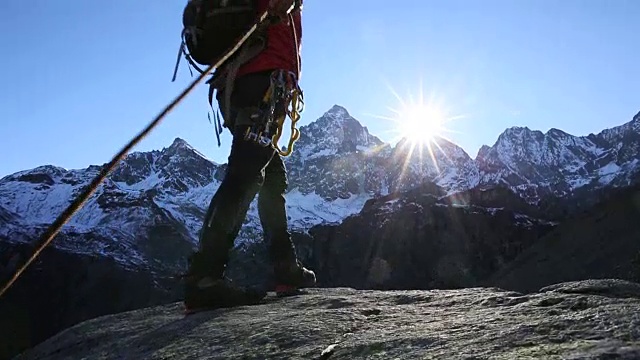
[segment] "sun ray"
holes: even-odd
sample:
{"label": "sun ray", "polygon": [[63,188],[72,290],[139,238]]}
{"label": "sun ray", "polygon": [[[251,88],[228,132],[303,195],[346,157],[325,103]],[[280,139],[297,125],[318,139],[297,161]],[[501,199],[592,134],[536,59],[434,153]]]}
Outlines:
{"label": "sun ray", "polygon": [[441,152],[442,153],[446,156],[446,154],[438,144],[434,142],[430,143],[429,143],[428,147],[430,156],[431,156],[432,163],[436,169],[436,171],[439,175],[440,171],[440,168],[437,160],[434,153],[433,149],[434,148],[430,145],[435,144]]}
{"label": "sun ray", "polygon": [[408,91],[406,95],[402,97],[384,78],[383,81],[390,94],[397,100],[393,107],[387,104],[386,108],[389,113],[385,115],[377,114],[368,114],[372,117],[390,122],[392,126],[388,133],[392,143],[401,145],[403,150],[396,154],[406,158],[398,159],[400,178],[405,179],[410,166],[417,166],[421,174],[426,166],[432,167],[439,174],[442,168],[437,159],[449,159],[449,155],[443,147],[446,142],[455,143],[446,135],[462,133],[449,128],[448,125],[467,116],[460,114],[453,114],[444,97],[438,94],[435,90],[425,91],[422,77],[420,77],[417,92],[412,93]]}
{"label": "sun ray", "polygon": [[398,182],[396,185],[396,190],[400,190],[399,186],[404,183],[404,180],[406,175],[406,171],[410,163],[411,158],[413,153],[415,149],[415,144],[411,143],[413,144],[409,144],[409,150],[406,156],[405,157],[400,173],[400,177]]}

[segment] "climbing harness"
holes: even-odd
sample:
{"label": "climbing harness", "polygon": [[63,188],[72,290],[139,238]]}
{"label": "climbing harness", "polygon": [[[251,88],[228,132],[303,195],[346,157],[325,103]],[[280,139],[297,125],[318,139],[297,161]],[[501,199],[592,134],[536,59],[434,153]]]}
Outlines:
{"label": "climbing harness", "polygon": [[250,27],[234,46],[227,51],[219,60],[215,61],[202,72],[199,77],[192,82],[187,88],[170,103],[140,132],[113,157],[110,162],[105,165],[101,168],[100,172],[83,191],[58,217],[45,232],[38,241],[34,253],[18,269],[5,285],[0,289],[0,297],[2,297],[6,292],[26,269],[52,241],[62,228],[85,203],[107,177],[119,164],[123,160],[130,150],[152,131],[166,116],[173,109],[200,83],[206,78],[213,69],[219,67],[238,51],[238,50],[258,28],[264,26],[272,19],[265,10],[254,25]]}
{"label": "climbing harness", "polygon": [[[296,54],[297,73],[276,70],[272,73],[270,87],[262,102],[267,105],[261,109],[259,114],[253,115],[254,124],[244,135],[245,140],[253,141],[263,146],[271,146],[282,156],[288,156],[292,153],[294,143],[300,138],[300,132],[296,126],[304,107],[303,94],[296,80],[300,73],[299,52],[299,42],[292,13],[295,9],[302,9],[302,1],[296,1],[288,13]],[[222,87],[226,90],[220,105],[225,114],[230,114],[230,101],[236,75],[241,66],[259,54],[266,46],[266,35],[261,33],[252,34],[252,39],[235,54],[218,74],[214,74],[206,83],[209,87],[208,100],[213,116],[208,111],[207,116],[209,123],[213,125],[218,146],[221,146],[220,136],[223,131],[222,117],[219,110],[214,109],[213,102],[215,89]],[[287,116],[291,119],[291,133],[286,150],[279,149],[278,143],[283,133],[284,124]],[[182,53],[196,71],[202,72],[185,50],[186,45],[183,40],[178,56]],[[177,62],[173,80],[177,71]],[[284,109],[284,113],[282,113],[279,109]]]}
{"label": "climbing harness", "polygon": [[[303,93],[297,81],[300,71],[298,39],[292,14],[289,12],[289,21],[291,28],[295,50],[297,73],[284,70],[276,70],[271,73],[270,86],[263,99],[261,110],[252,116],[254,123],[244,134],[244,139],[256,142],[262,146],[271,146],[282,156],[287,157],[292,153],[294,143],[300,138],[300,130],[295,127],[304,108]],[[287,116],[291,119],[290,136],[287,146],[284,150],[280,149],[278,143],[283,133],[284,124]],[[294,8],[302,6],[300,2],[296,2]]]}
{"label": "climbing harness", "polygon": [[[289,156],[293,150],[293,144],[300,138],[300,131],[295,126],[299,119],[304,106],[303,98],[303,94],[297,82],[297,76],[293,72],[282,70],[277,70],[271,73],[270,82],[270,86],[264,96],[261,108],[259,111],[252,115],[253,125],[247,128],[243,138],[248,141],[253,141],[264,147],[271,146],[282,156]],[[280,149],[278,143],[283,133],[284,124],[287,116],[291,119],[291,132],[288,144],[285,150]]]}

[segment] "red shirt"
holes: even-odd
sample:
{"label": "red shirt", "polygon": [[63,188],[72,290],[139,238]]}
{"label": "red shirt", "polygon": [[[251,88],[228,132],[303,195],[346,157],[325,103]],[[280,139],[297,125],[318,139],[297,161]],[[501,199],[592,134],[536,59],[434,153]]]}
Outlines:
{"label": "red shirt", "polygon": [[[298,74],[298,64],[300,60],[299,53],[301,45],[302,32],[301,19],[301,11],[296,11],[292,14],[295,27],[295,36],[297,40],[298,49],[296,51],[296,41],[294,38],[293,28],[291,24],[287,25],[283,23],[269,26],[267,30],[267,46],[261,53],[242,66],[238,69],[237,77],[245,74],[270,70],[283,69]],[[269,0],[258,0],[258,14],[261,14],[268,9]]]}

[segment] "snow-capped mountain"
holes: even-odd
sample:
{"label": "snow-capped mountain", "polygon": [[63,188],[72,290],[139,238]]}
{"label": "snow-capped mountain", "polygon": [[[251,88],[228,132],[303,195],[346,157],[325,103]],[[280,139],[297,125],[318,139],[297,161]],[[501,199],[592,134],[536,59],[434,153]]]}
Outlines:
{"label": "snow-capped mountain", "polygon": [[456,192],[475,187],[478,183],[479,178],[477,165],[462,148],[442,138],[436,138],[426,145],[418,146],[405,140],[399,142],[393,150],[392,160],[387,168],[394,190],[398,191],[408,190],[428,181],[433,182],[449,192]]}
{"label": "snow-capped mountain", "polygon": [[629,186],[640,170],[640,112],[629,123],[588,136],[574,136],[554,128],[545,133],[531,130],[525,127],[516,127],[508,129],[501,135],[493,146],[481,148],[476,159],[480,175],[480,184],[492,184],[503,183],[508,185],[520,194],[534,202],[544,195],[551,194],[561,197],[567,196],[577,190],[594,190],[609,186]]}
{"label": "snow-capped mountain", "polygon": [[[543,195],[568,196],[577,190],[629,184],[640,171],[640,114],[627,124],[584,137],[577,137],[555,129],[544,133],[523,128],[508,128],[491,147],[483,147],[474,160],[459,146],[440,138],[422,147],[403,141],[392,147],[375,137],[342,107],[336,105],[314,122],[301,128],[301,136],[294,149],[294,155],[285,159],[289,174],[287,201],[291,228],[304,232],[318,224],[339,223],[347,217],[359,213],[368,200],[417,187],[426,182],[433,182],[449,194],[480,186],[505,185],[533,204]],[[74,217],[65,231],[77,234],[99,234],[100,244],[75,244],[75,251],[109,253],[109,248],[121,248],[117,260],[137,264],[151,261],[147,239],[161,228],[172,228],[174,245],[184,249],[186,243],[195,244],[201,221],[209,201],[222,180],[226,165],[213,163],[182,139],[176,139],[169,147],[151,152],[136,152],[129,155]],[[43,226],[52,222],[99,172],[99,165],[74,171],[48,165],[10,175],[0,180],[0,236],[10,239],[25,238],[24,229]],[[254,201],[238,241],[251,241],[261,237],[256,205]],[[73,251],[74,245],[69,243],[63,246]],[[135,256],[124,256],[128,251]]]}

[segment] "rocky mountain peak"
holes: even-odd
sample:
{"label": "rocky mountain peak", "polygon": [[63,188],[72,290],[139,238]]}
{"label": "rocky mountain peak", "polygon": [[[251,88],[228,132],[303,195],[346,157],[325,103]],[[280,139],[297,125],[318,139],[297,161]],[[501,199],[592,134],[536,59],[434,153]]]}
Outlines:
{"label": "rocky mountain peak", "polygon": [[114,172],[111,177],[113,181],[126,183],[128,185],[133,185],[146,180],[152,180],[146,186],[154,186],[159,185],[165,188],[174,188],[180,192],[187,191],[189,187],[204,186],[212,181],[212,177],[218,165],[208,159],[180,137],[174,139],[171,145],[159,151],[157,150],[146,152],[136,152],[129,154]]}
{"label": "rocky mountain peak", "polygon": [[186,191],[191,187],[196,187],[205,186],[212,181],[217,164],[215,164],[181,138],[176,138],[170,146],[162,150],[155,162],[155,167],[160,176],[171,180],[169,183],[179,191]]}
{"label": "rocky mountain peak", "polygon": [[444,153],[445,153],[449,156],[457,159],[461,159],[465,161],[471,160],[470,156],[461,147],[447,139],[440,137],[435,137],[431,142],[437,147]]}
{"label": "rocky mountain peak", "polygon": [[191,146],[183,139],[179,137],[176,137],[173,141],[169,148],[191,148]]}
{"label": "rocky mountain peak", "polygon": [[484,147],[480,150],[476,159],[481,175],[480,183],[493,184],[504,183],[517,189],[522,194],[538,199],[545,194],[551,193],[555,196],[564,196],[572,193],[579,188],[596,188],[610,184],[626,185],[631,182],[640,162],[640,135],[636,129],[640,130],[640,119],[637,114],[631,122],[587,136],[575,136],[558,129],[553,128],[544,133],[523,127],[512,127],[503,132],[492,147]]}
{"label": "rocky mountain peak", "polygon": [[557,139],[564,138],[572,137],[573,136],[559,129],[555,128],[552,128],[548,130],[547,135],[549,136]]}
{"label": "rocky mountain peak", "polygon": [[476,160],[479,161],[480,161],[486,157],[491,148],[487,145],[482,145],[478,152],[476,156]]}
{"label": "rocky mountain peak", "polygon": [[324,113],[320,118],[306,126],[301,127],[301,136],[296,146],[297,146],[300,156],[307,159],[312,158],[361,151],[365,151],[383,144],[380,139],[370,134],[367,128],[363,126],[360,122],[350,115],[346,109],[338,105],[334,105],[331,109]]}
{"label": "rocky mountain peak", "polygon": [[533,131],[525,127],[514,127],[507,130],[500,135],[496,143],[489,150],[485,149],[484,159],[493,162],[500,162],[512,169],[518,169],[525,165],[553,166],[557,167],[575,161],[579,158],[592,155],[598,151],[596,145],[586,137],[576,137],[558,129],[551,129],[546,133],[537,130]]}
{"label": "rocky mountain peak", "polygon": [[507,129],[499,136],[497,142],[496,140],[496,145],[517,144],[522,144],[528,141],[533,140],[538,141],[544,137],[544,134],[540,131],[536,130],[532,130],[527,127],[514,126]]}
{"label": "rocky mountain peak", "polygon": [[360,123],[360,122],[353,117],[344,107],[338,105],[334,105],[319,118],[308,126],[308,130],[324,128],[333,129],[340,129],[344,130],[350,128],[357,130],[365,129]]}
{"label": "rocky mountain peak", "polygon": [[616,143],[619,143],[623,141],[636,143],[640,142],[640,113],[637,113],[630,122],[608,129],[606,129],[599,133],[596,137],[605,142],[611,146],[616,146]]}
{"label": "rocky mountain peak", "polygon": [[207,158],[184,140],[184,139],[177,137],[168,148],[164,148],[161,152],[160,158],[172,159],[172,161],[177,161],[186,160],[192,158],[201,158],[205,159]]}
{"label": "rocky mountain peak", "polygon": [[335,104],[329,110],[325,112],[323,118],[329,118],[339,122],[343,119],[351,117],[347,109],[342,106]]}

